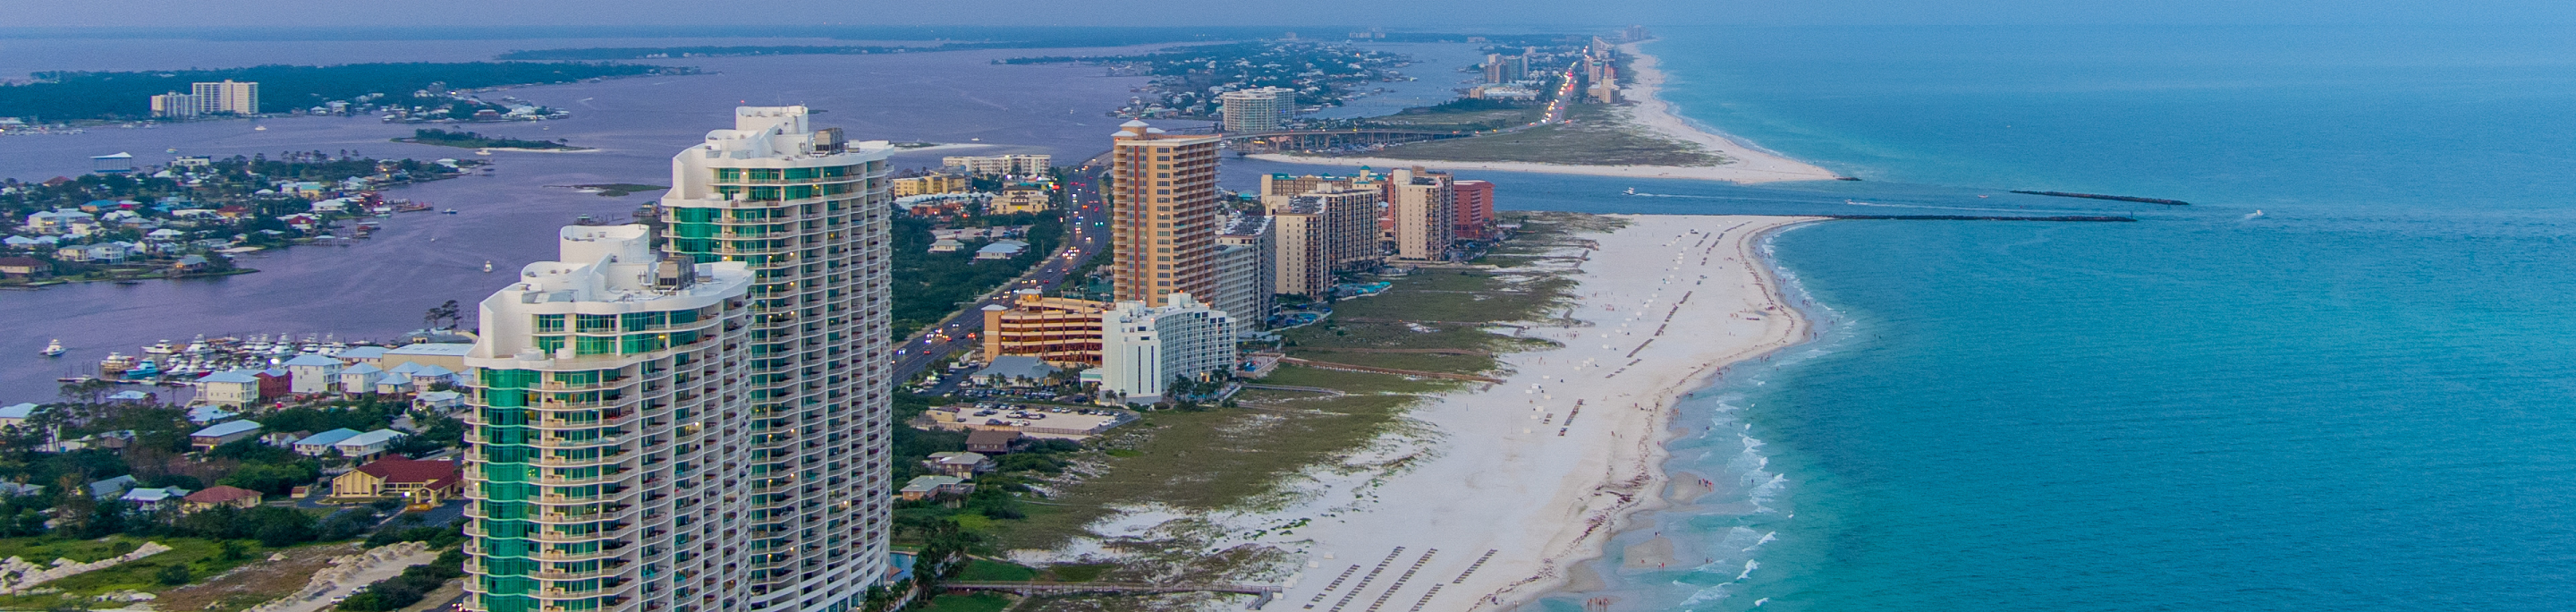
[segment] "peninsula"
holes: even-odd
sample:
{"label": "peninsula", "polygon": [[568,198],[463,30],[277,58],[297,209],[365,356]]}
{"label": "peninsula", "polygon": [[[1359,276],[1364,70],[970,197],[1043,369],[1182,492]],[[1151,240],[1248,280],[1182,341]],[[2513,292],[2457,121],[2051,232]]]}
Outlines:
{"label": "peninsula", "polygon": [[[1593,112],[1590,120],[1611,122],[1604,134],[1601,126],[1542,126],[1463,139],[1397,146],[1379,153],[1338,156],[1278,153],[1254,154],[1252,158],[1291,163],[1384,167],[1434,163],[1444,168],[1628,177],[1714,180],[1741,183],[1840,179],[1835,172],[1747,145],[1726,136],[1694,127],[1657,95],[1665,79],[1654,56],[1641,52],[1636,42],[1618,45],[1629,58],[1630,81],[1619,93],[1634,104]],[[1593,138],[1661,141],[1660,146],[1689,154],[1678,157],[1690,163],[1648,160],[1640,163],[1578,163],[1599,158],[1594,151],[1557,151],[1545,144],[1552,135],[1541,130],[1585,131]]]}

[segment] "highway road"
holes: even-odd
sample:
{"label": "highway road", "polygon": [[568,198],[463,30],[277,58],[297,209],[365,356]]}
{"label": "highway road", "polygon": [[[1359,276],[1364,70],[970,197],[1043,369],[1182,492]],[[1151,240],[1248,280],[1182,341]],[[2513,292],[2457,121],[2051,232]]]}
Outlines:
{"label": "highway road", "polygon": [[1107,229],[1104,225],[1107,204],[1101,199],[1100,180],[1105,168],[1084,165],[1069,173],[1066,186],[1072,208],[1065,225],[1072,234],[1062,249],[1017,279],[953,313],[939,324],[923,328],[899,346],[893,374],[898,381],[906,381],[950,353],[970,348],[977,340],[973,336],[982,330],[984,306],[1009,303],[1014,291],[1024,289],[1051,291],[1067,280],[1067,275],[1110,246]]}

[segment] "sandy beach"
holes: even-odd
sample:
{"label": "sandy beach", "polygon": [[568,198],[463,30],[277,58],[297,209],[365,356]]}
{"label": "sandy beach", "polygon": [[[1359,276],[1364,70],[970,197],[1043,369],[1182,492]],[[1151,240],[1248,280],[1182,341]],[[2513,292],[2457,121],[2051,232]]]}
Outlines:
{"label": "sandy beach", "polygon": [[1351,166],[1394,167],[1422,165],[1453,169],[1573,174],[1646,178],[1696,179],[1748,183],[1836,179],[1840,176],[1826,169],[1748,146],[1728,137],[1698,129],[1673,111],[1670,103],[1657,96],[1667,76],[1656,68],[1659,59],[1639,51],[1635,42],[1620,47],[1634,58],[1630,65],[1633,82],[1620,93],[1635,104],[1627,115],[1630,126],[1675,140],[1696,143],[1731,160],[1716,166],[1618,166],[1517,162],[1464,162],[1366,157],[1334,157],[1260,153],[1250,158],[1279,162]]}
{"label": "sandy beach", "polygon": [[[1410,414],[1430,431],[1379,451],[1390,457],[1411,456],[1397,472],[1324,484],[1306,503],[1230,524],[1300,522],[1292,535],[1268,535],[1262,543],[1293,551],[1301,566],[1278,603],[1327,612],[1507,610],[1563,586],[1598,581],[1571,564],[1604,555],[1604,545],[1631,513],[1663,506],[1666,475],[1660,472],[1673,404],[1680,395],[1703,387],[1720,368],[1806,339],[1810,326],[1782,301],[1775,282],[1757,261],[1756,244],[1762,233],[1815,218],[1739,216],[1622,216],[1631,224],[1612,233],[1584,236],[1599,244],[1579,266],[1572,327],[1555,320],[1524,332],[1565,345],[1546,351],[1513,354],[1506,359],[1507,382],[1442,395]],[[1651,544],[1632,552],[1635,564],[1667,552]]]}

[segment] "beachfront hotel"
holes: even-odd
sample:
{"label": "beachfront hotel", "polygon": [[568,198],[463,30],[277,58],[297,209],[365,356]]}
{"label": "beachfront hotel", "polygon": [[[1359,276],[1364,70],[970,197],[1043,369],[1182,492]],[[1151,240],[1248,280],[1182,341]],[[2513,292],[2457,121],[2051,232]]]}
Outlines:
{"label": "beachfront hotel", "polygon": [[1298,196],[1283,199],[1281,204],[1267,209],[1272,226],[1274,248],[1272,276],[1274,293],[1305,296],[1309,298],[1329,298],[1333,280],[1328,210],[1322,197]]}
{"label": "beachfront hotel", "polygon": [[[743,377],[749,369],[750,270],[741,262],[701,263],[653,252],[648,226],[572,226],[560,230],[558,260],[534,263],[480,305],[480,337],[465,357],[468,413],[463,464],[467,497],[468,609],[502,612],[645,609],[648,601],[690,610],[705,595],[740,602],[739,587],[701,583],[700,577],[728,577],[738,557],[745,489],[737,459],[727,454],[744,445],[748,414]],[[723,554],[700,550],[721,542]]]}
{"label": "beachfront hotel", "polygon": [[1113,135],[1112,166],[1104,185],[1110,208],[1112,258],[1105,266],[1111,270],[1116,301],[1159,303],[1176,291],[1205,296],[1215,290],[1214,244],[1219,222],[1215,185],[1219,137],[1214,135],[1175,135],[1131,119]]}
{"label": "beachfront hotel", "polygon": [[1217,288],[1210,300],[1216,308],[1232,315],[1243,330],[1252,331],[1266,327],[1266,320],[1273,309],[1277,248],[1272,224],[1266,216],[1235,213],[1226,220],[1216,239]]}
{"label": "beachfront hotel", "polygon": [[[812,129],[805,106],[737,108],[733,128],[715,130],[673,158],[672,188],[661,201],[664,253],[649,275],[610,266],[592,283],[633,283],[668,292],[702,269],[720,280],[738,268],[745,279],[720,328],[702,325],[706,313],[556,319],[485,312],[492,360],[556,354],[612,383],[515,366],[542,380],[492,379],[548,391],[582,391],[553,400],[592,413],[490,414],[480,419],[548,418],[556,428],[524,432],[533,480],[523,490],[477,487],[468,610],[498,612],[589,610],[830,612],[863,606],[865,590],[885,578],[890,520],[889,344],[887,142],[848,143],[837,129]],[[514,531],[520,508],[495,495],[511,490],[564,505],[533,509],[556,513],[541,529]],[[567,289],[497,295],[494,301],[553,304]],[[600,307],[637,307],[641,293],[609,294]],[[635,350],[637,364],[591,367],[593,360],[624,359]],[[620,263],[638,257],[631,250],[615,250]],[[661,334],[687,316],[692,327]],[[527,346],[498,344],[528,335]]]}

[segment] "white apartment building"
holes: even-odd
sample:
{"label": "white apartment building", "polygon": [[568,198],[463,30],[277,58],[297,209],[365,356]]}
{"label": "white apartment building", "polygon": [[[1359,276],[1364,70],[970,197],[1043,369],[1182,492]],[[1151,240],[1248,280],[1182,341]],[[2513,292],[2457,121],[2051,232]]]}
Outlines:
{"label": "white apartment building", "polygon": [[742,585],[732,584],[735,568],[749,563],[742,532],[749,488],[733,450],[745,445],[747,437],[751,271],[741,262],[694,263],[653,253],[648,225],[565,227],[559,233],[559,260],[528,264],[515,281],[480,303],[480,338],[466,355],[466,449],[461,467],[468,505],[466,609],[505,612],[572,610],[717,609],[742,606]]}
{"label": "white apartment building", "polygon": [[1454,221],[1455,203],[1451,175],[1413,168],[1395,170],[1391,181],[1392,199],[1390,209],[1396,246],[1396,259],[1426,261],[1444,260],[1454,237]]}
{"label": "white apartment building", "polygon": [[838,128],[812,129],[804,106],[736,108],[734,128],[710,131],[703,142],[673,157],[672,189],[664,195],[666,250],[705,262],[742,262],[754,271],[748,388],[749,445],[737,459],[747,465],[752,504],[738,521],[748,555],[736,572],[707,584],[743,584],[742,608],[771,612],[826,612],[860,607],[867,589],[885,575],[891,526],[890,400],[893,353],[889,333],[892,211],[887,158],[894,149],[887,141],[848,142]]}
{"label": "white apartment building", "polygon": [[949,156],[942,159],[942,166],[960,169],[969,174],[992,175],[1039,176],[1048,175],[1052,156],[1043,154],[1012,154],[993,156]]}
{"label": "white apartment building", "polygon": [[1263,132],[1281,130],[1295,112],[1296,90],[1277,87],[1262,87],[1221,93],[1219,97],[1222,110],[1222,129],[1227,132]]}
{"label": "white apartment building", "polygon": [[1191,298],[1187,293],[1166,294],[1164,305],[1155,306],[1142,302],[1121,302],[1102,316],[1102,372],[1100,390],[1113,400],[1129,403],[1151,403],[1161,400],[1170,382],[1179,377],[1201,378],[1212,375],[1223,376],[1237,363],[1235,322],[1228,314]]}
{"label": "white apartment building", "polygon": [[150,97],[151,116],[167,118],[186,118],[198,116],[203,111],[203,103],[196,95],[171,92]]}
{"label": "white apartment building", "polygon": [[198,82],[192,84],[192,94],[199,105],[198,114],[231,113],[242,115],[254,115],[259,113],[260,103],[258,82],[238,82],[227,79],[219,82]]}
{"label": "white apartment building", "polygon": [[1274,260],[1277,249],[1272,223],[1267,216],[1238,214],[1229,218],[1216,237],[1217,294],[1212,299],[1212,306],[1233,316],[1240,331],[1256,331],[1264,327],[1273,308],[1276,266]]}

